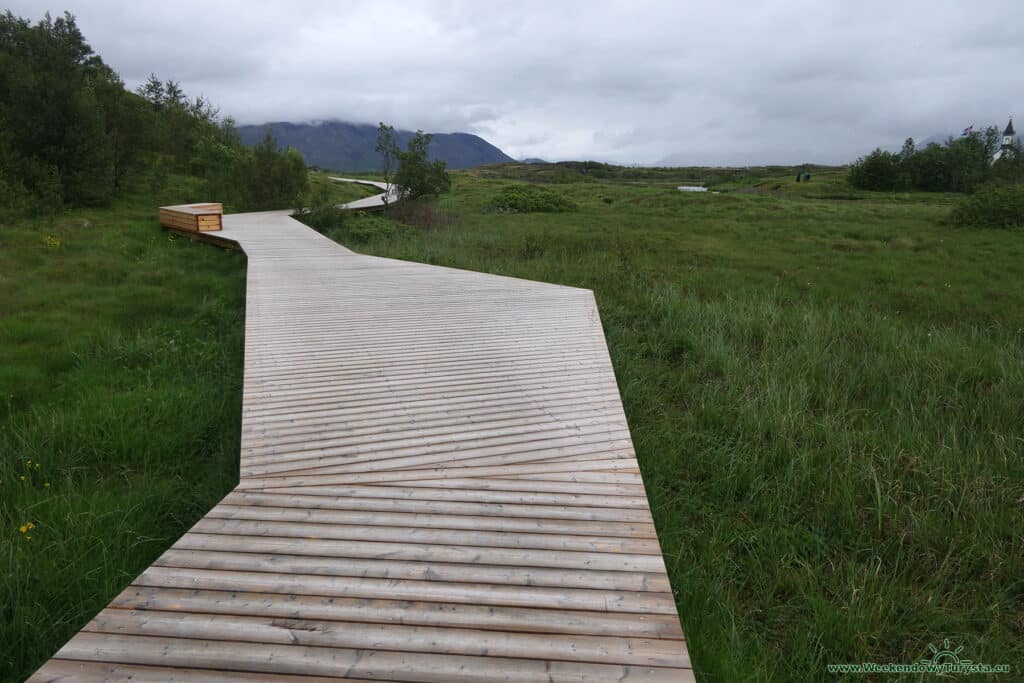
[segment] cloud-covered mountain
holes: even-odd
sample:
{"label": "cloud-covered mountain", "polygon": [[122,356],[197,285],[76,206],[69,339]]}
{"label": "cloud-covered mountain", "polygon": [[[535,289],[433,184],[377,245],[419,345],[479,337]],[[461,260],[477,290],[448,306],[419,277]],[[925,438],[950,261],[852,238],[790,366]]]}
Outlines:
{"label": "cloud-covered mountain", "polygon": [[[292,146],[302,153],[309,165],[340,171],[375,171],[381,168],[381,158],[375,150],[377,127],[369,124],[359,124],[337,121],[327,121],[304,124],[277,122],[259,125],[239,126],[238,130],[244,143],[252,145],[261,140],[268,125],[279,146]],[[434,134],[429,149],[430,158],[444,160],[450,169],[458,169],[493,163],[512,161],[503,151],[478,136],[465,133]],[[413,133],[409,131],[395,131],[398,144],[404,149]]]}

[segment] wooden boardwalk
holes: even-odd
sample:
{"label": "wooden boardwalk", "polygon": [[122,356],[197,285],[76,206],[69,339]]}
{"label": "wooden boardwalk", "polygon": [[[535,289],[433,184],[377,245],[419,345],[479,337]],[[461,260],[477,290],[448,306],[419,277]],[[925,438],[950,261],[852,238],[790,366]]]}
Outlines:
{"label": "wooden boardwalk", "polygon": [[385,207],[385,195],[389,204],[393,204],[401,200],[397,187],[383,182],[361,179],[354,179],[328,176],[331,181],[372,186],[385,191],[381,193],[339,205],[339,208],[351,210],[371,210]]}
{"label": "wooden boardwalk", "polygon": [[354,254],[280,212],[226,216],[218,239],[235,241],[249,256],[240,484],[29,679],[168,681],[363,680],[449,683],[467,681],[688,681],[693,674],[591,291]]}

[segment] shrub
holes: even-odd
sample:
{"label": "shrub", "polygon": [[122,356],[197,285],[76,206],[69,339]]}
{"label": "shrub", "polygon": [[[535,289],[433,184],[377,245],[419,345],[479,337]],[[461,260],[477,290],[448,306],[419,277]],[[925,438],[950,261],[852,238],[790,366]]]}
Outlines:
{"label": "shrub", "polygon": [[325,233],[329,230],[340,229],[345,225],[346,212],[338,208],[337,202],[327,188],[323,187],[311,193],[307,202],[308,206],[297,209],[293,216],[302,222],[320,232]]}
{"label": "shrub", "polygon": [[525,213],[534,212],[565,212],[576,211],[578,207],[574,201],[567,197],[552,190],[531,185],[510,185],[503,188],[495,197],[492,202],[490,209],[501,212]]}
{"label": "shrub", "polygon": [[877,149],[867,156],[860,158],[849,167],[849,181],[852,186],[863,189],[886,191],[900,189],[903,185],[901,171],[900,156],[879,149]]}
{"label": "shrub", "polygon": [[364,243],[380,239],[393,238],[399,234],[401,224],[378,215],[370,214],[358,214],[348,220],[346,228],[348,239],[354,243]]}
{"label": "shrub", "polygon": [[1024,228],[1024,186],[1002,186],[990,185],[982,188],[972,195],[962,198],[950,214],[950,221],[955,225],[963,227],[973,227],[1015,229]]}
{"label": "shrub", "polygon": [[[401,223],[382,216],[378,214],[368,214],[361,212],[353,213],[347,212],[343,220],[332,226],[317,229],[331,239],[343,245],[350,246],[359,245],[382,240],[388,240],[399,237],[405,228]],[[296,217],[308,224],[309,213]]]}
{"label": "shrub", "polygon": [[293,148],[279,150],[268,126],[262,141],[253,148],[241,150],[236,157],[232,172],[231,182],[240,195],[236,207],[244,211],[261,211],[294,207],[309,192],[308,173],[302,155]]}

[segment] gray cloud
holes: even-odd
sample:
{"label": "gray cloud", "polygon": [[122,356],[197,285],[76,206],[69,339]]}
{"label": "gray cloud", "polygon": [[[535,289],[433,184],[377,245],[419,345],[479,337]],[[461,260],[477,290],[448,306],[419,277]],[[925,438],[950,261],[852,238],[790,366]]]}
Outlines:
{"label": "gray cloud", "polygon": [[[594,158],[621,162],[734,163],[845,162],[879,145],[896,147],[906,137],[952,132],[971,124],[1000,123],[1020,106],[1024,81],[1018,65],[1024,60],[1024,6],[1016,2],[790,2],[718,4],[667,2],[471,2],[463,0],[396,3],[179,1],[159,4],[94,0],[68,6],[93,46],[132,88],[152,73],[180,81],[189,94],[203,93],[242,123],[337,118],[372,123],[383,119],[403,128],[478,132],[515,157]],[[14,0],[13,12],[34,19],[47,10],[64,11],[47,3]]]}

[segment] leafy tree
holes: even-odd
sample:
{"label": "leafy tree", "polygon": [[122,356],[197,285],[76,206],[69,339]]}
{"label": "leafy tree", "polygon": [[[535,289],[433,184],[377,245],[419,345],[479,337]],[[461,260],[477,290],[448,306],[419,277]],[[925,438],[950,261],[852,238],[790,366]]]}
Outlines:
{"label": "leafy tree", "polygon": [[992,174],[995,181],[1002,184],[1024,184],[1024,153],[1019,140],[1016,140],[1010,148],[1004,151],[1000,158],[993,164]]}
{"label": "leafy tree", "polygon": [[11,134],[7,142],[12,162],[26,191],[40,198],[51,193],[44,187],[51,184],[56,172],[63,200],[70,203],[91,204],[101,203],[110,198],[114,186],[113,159],[106,138],[106,122],[96,91],[115,80],[117,76],[91,51],[70,14],[54,19],[48,14],[34,26],[8,12],[0,16],[0,125]]}
{"label": "leafy tree", "polygon": [[185,95],[178,82],[169,80],[164,83],[164,90],[163,105],[169,108],[183,108],[185,105]]}
{"label": "leafy tree", "polygon": [[916,189],[928,191],[943,191],[950,186],[949,175],[949,163],[947,149],[937,144],[931,143],[923,150],[916,152],[910,161],[911,170],[912,186]]}
{"label": "leafy tree", "polygon": [[414,199],[434,197],[449,190],[451,185],[445,162],[440,160],[432,162],[428,161],[428,149],[432,136],[419,129],[409,142],[406,151],[398,153],[398,167],[395,177],[395,182],[403,199]]}
{"label": "leafy tree", "polygon": [[906,163],[913,157],[916,151],[915,141],[911,136],[904,141],[899,157],[901,163]]}
{"label": "leafy tree", "polygon": [[154,108],[159,109],[163,107],[165,97],[164,84],[155,74],[151,73],[146,83],[141,86],[136,90],[137,94],[145,99],[152,104]]}
{"label": "leafy tree", "polygon": [[901,185],[902,175],[901,160],[899,156],[883,150],[879,148],[865,157],[860,158],[850,166],[849,177],[851,184],[862,189],[886,191],[902,189]]}
{"label": "leafy tree", "polygon": [[268,126],[263,140],[251,150],[243,150],[235,160],[232,184],[239,189],[238,207],[245,210],[266,210],[295,206],[300,198],[308,194],[308,174],[303,157],[294,148],[288,148],[282,153],[277,150],[276,142]]}
{"label": "leafy tree", "polygon": [[991,179],[991,160],[998,147],[999,130],[990,126],[982,133],[975,133],[955,139],[948,140],[946,145],[948,160],[949,176],[947,190],[957,192],[971,192]]}
{"label": "leafy tree", "polygon": [[122,189],[129,174],[143,168],[149,143],[148,133],[154,126],[153,115],[150,107],[146,101],[125,91],[123,84],[116,75],[112,78],[96,82],[94,88],[98,104],[102,111],[105,127],[105,135],[111,159],[114,188],[118,190]]}
{"label": "leafy tree", "polygon": [[386,187],[384,195],[384,208],[386,212],[393,185],[393,175],[395,171],[399,154],[394,128],[379,121],[375,150],[382,156],[382,173]]}
{"label": "leafy tree", "polygon": [[913,138],[907,138],[904,143],[899,154],[899,171],[897,184],[899,188],[904,189],[913,187],[913,159],[916,152],[916,145]]}
{"label": "leafy tree", "polygon": [[7,217],[27,212],[54,212],[66,206],[103,204],[109,201],[135,172],[150,174],[154,191],[163,186],[170,171],[201,176],[209,193],[242,208],[286,208],[306,189],[305,160],[294,150],[277,151],[272,139],[251,151],[243,147],[231,120],[219,121],[217,109],[203,96],[190,99],[176,81],[159,79],[154,73],[135,94],[126,90],[122,81],[87,44],[70,13],[54,19],[48,14],[35,25],[6,11],[0,14],[0,214]]}
{"label": "leafy tree", "polygon": [[957,139],[949,138],[944,145],[930,144],[922,150],[917,149],[912,138],[907,138],[898,156],[878,149],[850,166],[850,183],[857,187],[875,190],[897,190],[910,188],[928,191],[971,192],[996,177],[991,160],[1000,142],[999,129],[991,125],[982,132],[975,132]]}

